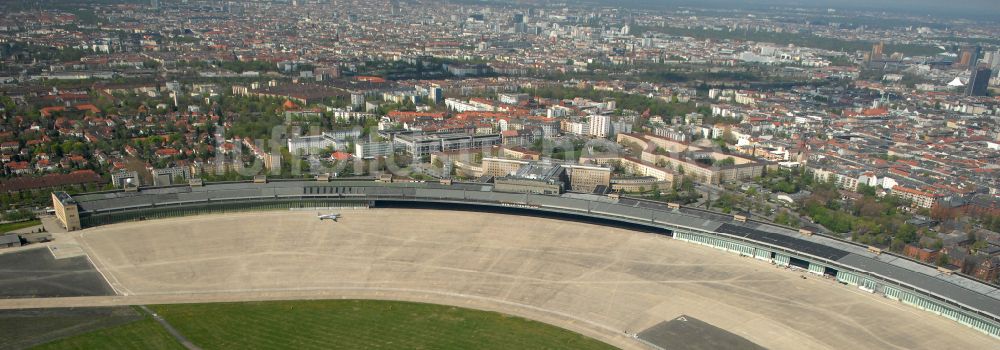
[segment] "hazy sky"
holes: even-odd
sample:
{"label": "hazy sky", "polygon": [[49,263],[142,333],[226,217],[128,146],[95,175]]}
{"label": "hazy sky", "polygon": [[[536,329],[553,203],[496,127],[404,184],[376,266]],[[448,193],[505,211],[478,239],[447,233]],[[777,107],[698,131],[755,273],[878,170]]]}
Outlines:
{"label": "hazy sky", "polygon": [[980,18],[991,18],[1000,21],[1000,0],[616,0],[599,0],[606,3],[635,3],[651,5],[685,5],[705,7],[712,7],[712,5],[724,5],[737,7],[751,5],[787,5],[807,7],[834,8],[857,8],[874,9],[890,11],[900,10],[928,14],[945,14],[954,15],[959,14],[973,16]]}

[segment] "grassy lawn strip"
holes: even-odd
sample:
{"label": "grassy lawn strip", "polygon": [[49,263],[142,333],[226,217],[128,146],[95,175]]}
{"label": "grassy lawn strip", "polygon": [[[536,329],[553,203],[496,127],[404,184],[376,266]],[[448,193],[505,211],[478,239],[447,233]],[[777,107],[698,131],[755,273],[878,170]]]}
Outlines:
{"label": "grassy lawn strip", "polygon": [[99,330],[123,325],[137,321],[142,320],[143,316],[134,311],[130,306],[119,307],[94,307],[10,310],[0,310],[0,349],[22,349]]}
{"label": "grassy lawn strip", "polygon": [[11,231],[42,224],[41,223],[40,220],[28,220],[28,221],[0,224],[0,233],[6,233]]}
{"label": "grassy lawn strip", "polygon": [[360,349],[364,348],[451,349],[613,349],[608,345],[572,332],[542,323],[503,314],[438,305],[403,302],[360,300],[328,300],[324,301],[297,301],[164,305],[151,307],[196,345],[206,349],[266,348],[271,349]]}
{"label": "grassy lawn strip", "polygon": [[151,350],[162,349],[185,349],[174,340],[159,324],[148,316],[141,320],[119,326],[103,329],[41,345],[34,349],[147,349]]}

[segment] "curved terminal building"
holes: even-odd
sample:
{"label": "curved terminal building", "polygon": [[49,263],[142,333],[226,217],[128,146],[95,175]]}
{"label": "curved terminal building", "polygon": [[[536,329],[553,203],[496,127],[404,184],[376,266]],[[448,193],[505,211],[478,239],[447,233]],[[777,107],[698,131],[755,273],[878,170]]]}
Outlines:
{"label": "curved terminal building", "polygon": [[544,195],[498,192],[490,184],[447,182],[403,182],[360,180],[289,180],[269,181],[259,179],[253,182],[211,183],[70,195],[60,192],[52,194],[58,220],[70,230],[122,222],[208,213],[304,208],[383,207],[413,207],[512,212],[520,214],[563,217],[646,230],[687,242],[703,245],[782,266],[801,268],[809,273],[828,276],[842,283],[949,319],[1000,339],[1000,290],[988,284],[872,248],[802,230],[794,230],[738,217],[686,208],[675,205],[608,196],[574,194]]}

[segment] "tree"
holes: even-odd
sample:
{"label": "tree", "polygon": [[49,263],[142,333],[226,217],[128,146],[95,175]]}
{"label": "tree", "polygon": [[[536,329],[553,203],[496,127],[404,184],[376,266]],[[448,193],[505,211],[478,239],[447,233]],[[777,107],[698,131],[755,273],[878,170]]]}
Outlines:
{"label": "tree", "polygon": [[934,242],[931,246],[932,249],[936,249],[939,250],[943,248],[944,244],[942,239],[939,238],[934,241]]}
{"label": "tree", "polygon": [[775,216],[774,222],[780,225],[790,226],[794,226],[797,222],[786,210],[782,210]]}
{"label": "tree", "polygon": [[0,96],[0,105],[2,105],[8,113],[14,113],[16,108],[16,104],[13,99],[7,96]]}
{"label": "tree", "polygon": [[906,243],[901,240],[897,239],[893,238],[895,239],[891,239],[890,249],[893,251],[898,251],[896,252],[902,251]]}
{"label": "tree", "polygon": [[689,177],[684,177],[681,183],[681,189],[684,191],[693,192],[695,189],[694,181]]}
{"label": "tree", "polygon": [[734,144],[736,143],[736,139],[733,133],[730,128],[727,127],[724,132],[722,136],[722,140],[727,144]]}
{"label": "tree", "polygon": [[9,211],[3,214],[3,219],[7,221],[21,221],[28,220],[34,218],[34,214],[28,209],[22,209],[17,210]]}
{"label": "tree", "polygon": [[913,225],[907,224],[903,224],[900,228],[898,232],[896,233],[895,237],[905,243],[914,243],[917,239],[916,229]]}
{"label": "tree", "polygon": [[988,247],[988,242],[985,240],[978,240],[971,245],[970,246],[970,250],[977,253]]}
{"label": "tree", "polygon": [[950,208],[944,205],[934,205],[930,211],[930,217],[936,220],[943,221],[955,220],[961,215],[960,211],[954,208]]}
{"label": "tree", "polygon": [[857,192],[863,195],[873,197],[876,195],[876,188],[873,186],[869,186],[865,184],[859,184],[857,190]]}
{"label": "tree", "polygon": [[936,260],[936,265],[939,266],[945,266],[949,264],[950,260],[947,254],[942,253],[940,254],[939,254]]}
{"label": "tree", "polygon": [[856,209],[856,214],[865,217],[869,217],[876,218],[882,216],[885,212],[885,207],[883,204],[879,203],[872,197],[864,197],[858,201],[855,205]]}

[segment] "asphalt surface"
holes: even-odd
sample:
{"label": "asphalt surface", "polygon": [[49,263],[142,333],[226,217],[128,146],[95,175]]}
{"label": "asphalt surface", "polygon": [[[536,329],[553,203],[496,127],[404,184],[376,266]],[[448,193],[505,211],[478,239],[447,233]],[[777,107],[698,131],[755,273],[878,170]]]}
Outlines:
{"label": "asphalt surface", "polygon": [[637,334],[638,338],[661,349],[680,350],[711,350],[720,349],[743,350],[763,350],[764,348],[739,336],[720,328],[686,315],[682,315],[669,321],[664,321]]}
{"label": "asphalt surface", "polygon": [[[103,297],[0,299],[0,308],[98,306],[243,301],[354,298],[417,301],[501,312],[559,326],[625,349],[650,349],[622,331],[642,330],[684,314],[769,349],[978,349],[995,348],[998,340],[941,317],[822,278],[801,278],[802,273],[753,259],[634,230],[571,221],[491,213],[404,209],[343,210],[340,222],[319,221],[313,212],[284,211],[219,214],[125,223],[74,232],[73,236],[121,295]],[[724,333],[702,330],[711,339]]]}
{"label": "asphalt surface", "polygon": [[[765,262],[633,230],[572,221],[491,213],[409,209],[342,210],[339,222],[317,220],[314,212],[282,211],[208,215],[119,224],[79,231],[77,240],[121,296],[62,300],[70,305],[122,303],[144,305],[164,303],[346,297],[404,299],[498,311],[550,323],[627,349],[645,346],[623,334],[623,330],[641,330],[685,314],[770,349],[866,348],[994,348],[996,340],[944,318],[822,278],[801,279],[801,272],[780,268]],[[31,303],[60,305],[51,299],[34,299]],[[11,305],[24,305],[30,301],[20,300]]]}
{"label": "asphalt surface", "polygon": [[37,309],[0,310],[0,349],[24,349],[60,339],[105,328],[124,324],[142,319],[142,315],[131,307],[125,306],[106,307],[62,308]]}
{"label": "asphalt surface", "polygon": [[114,292],[85,256],[74,257],[56,260],[46,247],[11,253],[0,254],[0,298],[53,297],[104,296],[114,295]]}

